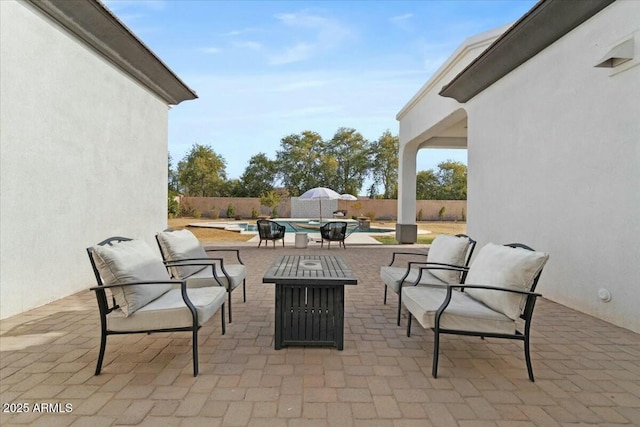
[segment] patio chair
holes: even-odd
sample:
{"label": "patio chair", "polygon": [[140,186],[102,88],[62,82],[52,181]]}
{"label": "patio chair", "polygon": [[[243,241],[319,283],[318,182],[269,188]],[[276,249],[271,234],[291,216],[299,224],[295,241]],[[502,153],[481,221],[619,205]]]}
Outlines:
{"label": "patio chair", "polygon": [[342,221],[335,221],[331,222],[328,222],[320,227],[321,241],[321,249],[325,240],[328,241],[328,248],[330,248],[330,243],[333,241],[337,241],[340,247],[341,244],[344,249],[346,249],[345,242],[347,235],[347,223]]}
{"label": "patio chair", "polygon": [[192,333],[193,370],[194,376],[198,376],[198,329],[220,309],[222,322],[222,335],[226,333],[224,312],[225,292],[221,287],[190,288],[185,280],[179,281],[171,280],[160,256],[148,245],[143,241],[120,237],[111,237],[86,250],[98,285],[89,289],[95,292],[99,308],[101,327],[101,341],[95,375],[100,375],[105,352],[107,337],[112,335],[163,332],[188,331]]}
{"label": "patio chair", "polygon": [[[238,249],[224,248],[215,248],[205,249],[195,235],[186,229],[180,230],[168,230],[157,233],[156,239],[166,266],[173,280],[187,280],[189,286],[199,287],[206,286],[222,286],[226,289],[228,296],[228,313],[229,323],[232,323],[232,291],[242,284],[243,292],[243,302],[246,302],[246,268],[241,259]],[[220,253],[224,255],[225,251],[234,254],[236,263],[226,262],[223,256],[214,257],[208,254]]]}
{"label": "patio chair", "polygon": [[[391,262],[386,266],[382,266],[380,270],[380,276],[384,284],[384,304],[387,304],[387,292],[390,287],[398,296],[397,323],[399,327],[401,319],[402,295],[400,291],[404,285],[412,284],[416,286],[445,286],[449,284],[457,284],[464,283],[466,272],[465,268],[469,262],[477,242],[464,234],[458,234],[454,236],[448,235],[438,235],[433,241],[428,252],[393,252]],[[414,261],[408,261],[405,267],[394,266],[394,262],[401,259],[410,259]],[[428,268],[418,269],[421,265]]]}
{"label": "patio chair", "polygon": [[268,220],[257,220],[257,226],[260,240],[259,247],[261,246],[262,241],[265,241],[265,247],[267,247],[268,241],[273,241],[273,246],[275,249],[275,242],[278,240],[282,240],[283,248],[285,244],[284,239],[286,227],[276,222]]}
{"label": "patio chair", "polygon": [[[535,251],[526,245],[518,244],[499,245],[489,244],[482,248],[470,267],[464,284],[447,284],[446,288],[422,287],[406,287],[402,289],[403,303],[408,312],[407,336],[410,336],[412,316],[426,329],[432,329],[434,333],[432,376],[437,379],[440,334],[450,334],[522,340],[524,344],[524,350],[529,379],[533,382],[534,378],[530,354],[530,326],[536,299],[540,294],[534,292],[544,266],[548,258],[548,253]],[[520,319],[524,321],[523,330],[519,330],[517,323]]]}

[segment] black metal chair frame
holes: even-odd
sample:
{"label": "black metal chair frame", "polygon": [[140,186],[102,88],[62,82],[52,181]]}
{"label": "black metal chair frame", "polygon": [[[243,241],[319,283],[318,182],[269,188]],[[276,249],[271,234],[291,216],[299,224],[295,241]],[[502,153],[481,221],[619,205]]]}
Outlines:
{"label": "black metal chair frame", "polygon": [[[93,258],[93,248],[87,248],[87,251],[91,265],[97,281],[98,286],[89,289],[95,292],[99,309],[101,326],[101,333],[100,346],[95,375],[100,375],[106,349],[107,337],[111,335],[140,334],[143,333],[149,334],[163,332],[176,332],[183,331],[192,333],[193,372],[195,378],[199,373],[198,350],[198,331],[200,327],[198,323],[198,315],[195,307],[189,298],[187,292],[187,284],[185,280],[149,281],[122,283],[107,285],[104,284]],[[107,315],[119,307],[112,294],[111,302],[107,296],[106,289],[149,284],[165,284],[180,285],[182,298],[186,306],[189,310],[192,316],[192,326],[188,327],[167,328],[146,330],[128,331],[113,331],[108,329],[107,319]],[[97,244],[101,246],[110,245],[115,242],[129,241],[133,239],[122,237],[112,237]],[[222,334],[226,334],[224,303],[221,307],[221,316]]]}
{"label": "black metal chair frame", "polygon": [[[392,253],[392,259],[388,266],[393,266],[397,255],[414,256],[419,256],[427,258],[427,261],[409,261],[407,265],[407,269],[404,275],[401,279],[398,295],[397,324],[399,327],[401,322],[402,300],[402,293],[401,291],[406,279],[409,275],[413,266],[423,265],[426,270],[441,270],[462,271],[461,283],[464,283],[466,276],[468,270],[466,268],[469,264],[477,242],[465,234],[456,234],[455,237],[465,237],[470,241],[470,245],[465,262],[464,266],[459,266],[451,264],[428,262],[428,253],[408,252],[403,252],[401,251]],[[387,297],[388,287],[385,283],[384,292],[384,304],[387,304]],[[413,283],[414,286],[418,284],[422,276],[422,267],[419,271],[417,281]]]}
{"label": "black metal chair frame", "polygon": [[[542,271],[540,271],[534,279],[530,291],[524,291],[504,288],[486,285],[464,284],[456,285],[448,285],[446,297],[442,304],[438,309],[435,316],[435,327],[432,329],[434,333],[434,348],[432,370],[432,376],[437,379],[440,334],[464,335],[471,336],[478,336],[483,339],[486,337],[510,339],[523,341],[526,364],[529,378],[531,382],[534,382],[534,377],[530,353],[530,331],[532,316],[537,298],[543,295],[534,292]],[[490,333],[440,328],[440,320],[451,300],[453,289],[459,289],[463,292],[465,288],[487,289],[523,295],[527,296],[525,305],[520,317],[524,322],[524,326],[523,331],[518,330],[513,334]],[[527,245],[516,243],[511,243],[503,245],[515,248],[521,248],[533,251],[533,249]],[[408,315],[407,336],[410,336],[412,314],[408,311]]]}
{"label": "black metal chair frame", "polygon": [[[331,241],[337,241],[340,247],[341,244],[344,250],[346,249],[345,242],[347,235],[347,222],[339,221],[332,221],[326,223],[320,227],[321,241],[321,249],[325,240],[329,241],[328,242],[328,248],[330,248]],[[337,236],[334,235],[336,229],[340,229]]]}
{"label": "black metal chair frame", "polygon": [[[258,248],[259,248],[264,240],[266,248],[268,245],[268,241],[273,241],[273,248],[275,248],[275,242],[278,240],[282,240],[283,248],[285,245],[284,237],[286,232],[286,227],[274,221],[268,220],[257,220],[257,226],[260,240]],[[263,224],[269,224],[270,231],[268,235],[263,235],[263,230],[260,226]]]}
{"label": "black metal chair frame", "polygon": [[[220,257],[209,257],[205,259],[201,258],[191,258],[176,260],[172,260],[168,258],[168,254],[165,254],[156,234],[156,241],[158,244],[159,250],[170,275],[172,275],[170,267],[187,266],[194,266],[211,267],[213,276],[219,286],[224,286],[228,294],[228,309],[229,323],[232,323],[232,305],[231,292],[235,289],[231,289],[231,279],[224,266],[224,258]],[[215,252],[230,252],[235,253],[238,263],[244,265],[240,257],[239,250],[228,248],[213,248],[211,249],[204,249],[206,253]],[[217,268],[218,262],[220,269],[228,282],[228,288],[221,282],[217,272]],[[243,293],[243,302],[246,302],[246,277],[242,283]],[[198,271],[184,277],[180,280],[186,280],[193,275],[198,273]],[[174,230],[165,230],[169,232]]]}

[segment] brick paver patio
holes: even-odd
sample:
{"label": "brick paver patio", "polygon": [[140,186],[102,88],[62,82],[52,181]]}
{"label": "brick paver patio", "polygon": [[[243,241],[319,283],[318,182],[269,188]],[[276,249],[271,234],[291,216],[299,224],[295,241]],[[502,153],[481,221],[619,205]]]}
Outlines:
{"label": "brick paver patio", "polygon": [[[82,426],[141,425],[152,426],[396,426],[511,426],[640,425],[640,335],[545,300],[540,301],[533,319],[532,354],[536,383],[528,382],[521,342],[446,335],[441,342],[439,379],[431,378],[432,333],[415,324],[411,338],[406,338],[406,318],[400,328],[395,325],[395,294],[386,306],[382,304],[383,287],[379,277],[379,266],[388,262],[393,246],[332,248],[330,253],[343,255],[356,274],[360,284],[346,288],[345,349],[289,347],[278,351],[273,349],[274,286],[261,284],[262,275],[276,256],[288,253],[327,253],[327,249],[261,248],[242,246],[242,255],[249,272],[246,303],[242,303],[241,292],[234,292],[234,322],[228,325],[226,336],[221,336],[219,314],[200,330],[200,376],[192,377],[190,333],[168,333],[109,337],[102,375],[93,376],[99,342],[99,322],[94,294],[86,291],[0,322],[0,392],[2,407],[1,425]],[[24,402],[30,404],[27,413],[15,413]]]}

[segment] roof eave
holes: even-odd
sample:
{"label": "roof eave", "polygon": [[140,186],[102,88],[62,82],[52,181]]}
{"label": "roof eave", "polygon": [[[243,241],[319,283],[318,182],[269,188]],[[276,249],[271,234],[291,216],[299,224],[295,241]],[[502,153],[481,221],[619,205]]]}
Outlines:
{"label": "roof eave", "polygon": [[191,89],[140,40],[119,20],[105,7],[99,1],[93,0],[72,1],[26,0],[43,12],[79,38],[109,61],[153,92],[169,105],[176,105],[183,101],[197,98],[197,94]]}
{"label": "roof eave", "polygon": [[603,9],[616,0],[584,0],[578,1],[556,0],[541,0],[474,60],[438,93],[442,96],[453,98],[459,102],[465,103],[503,77]]}

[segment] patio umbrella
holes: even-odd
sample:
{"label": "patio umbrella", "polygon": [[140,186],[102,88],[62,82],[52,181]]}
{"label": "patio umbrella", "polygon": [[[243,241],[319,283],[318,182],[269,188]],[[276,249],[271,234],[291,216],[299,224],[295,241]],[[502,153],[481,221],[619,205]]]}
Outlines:
{"label": "patio umbrella", "polygon": [[319,200],[320,213],[319,217],[321,223],[322,219],[322,210],[321,203],[323,199],[325,200],[338,199],[341,197],[340,194],[331,189],[324,187],[317,187],[309,190],[302,194],[298,199],[305,200]]}
{"label": "patio umbrella", "polygon": [[357,197],[351,194],[346,193],[339,196],[341,197],[338,197],[342,200],[348,200],[350,201],[357,200]]}

